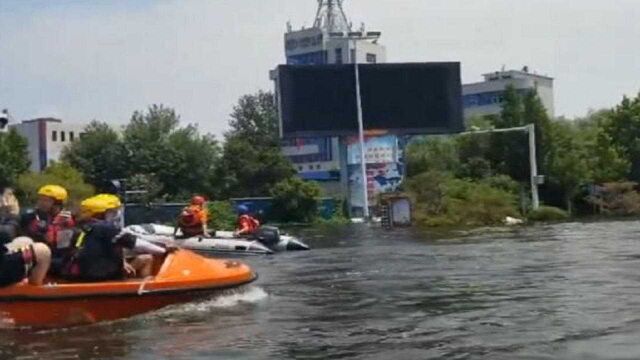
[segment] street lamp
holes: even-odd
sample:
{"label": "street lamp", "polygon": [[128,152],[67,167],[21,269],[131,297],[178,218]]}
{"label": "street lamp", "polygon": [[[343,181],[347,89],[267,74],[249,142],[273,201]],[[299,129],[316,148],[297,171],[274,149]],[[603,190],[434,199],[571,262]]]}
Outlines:
{"label": "street lamp", "polygon": [[[358,129],[360,152],[361,175],[363,186],[362,195],[363,193],[363,216],[365,220],[370,218],[368,194],[368,186],[366,166],[365,147],[362,104],[360,82],[359,65],[358,63],[357,42],[364,40],[378,40],[381,34],[380,32],[361,32],[349,32],[346,37],[349,42],[353,41],[353,51],[352,60],[354,65],[356,98],[357,110]],[[331,38],[345,39],[345,33],[341,32],[333,32],[329,34]]]}

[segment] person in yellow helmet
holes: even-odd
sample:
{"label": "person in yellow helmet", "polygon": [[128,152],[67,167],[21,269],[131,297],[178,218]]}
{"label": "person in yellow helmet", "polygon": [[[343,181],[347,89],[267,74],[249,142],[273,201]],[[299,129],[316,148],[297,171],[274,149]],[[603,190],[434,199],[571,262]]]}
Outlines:
{"label": "person in yellow helmet", "polygon": [[75,227],[75,222],[70,212],[64,210],[64,204],[66,203],[68,196],[67,190],[61,186],[57,185],[45,185],[39,189],[35,211],[22,215],[20,223],[21,231],[21,235],[31,238],[33,241],[47,244],[53,250],[57,249],[60,234]]}
{"label": "person in yellow helmet", "polygon": [[38,191],[38,195],[36,205],[34,211],[23,214],[20,218],[19,225],[21,238],[18,245],[24,246],[28,245],[32,242],[45,244],[49,247],[51,260],[51,264],[49,270],[51,274],[56,275],[59,273],[62,263],[70,250],[71,241],[75,230],[75,221],[70,212],[63,209],[68,198],[68,193],[66,189],[60,185],[50,184],[41,187]]}
{"label": "person in yellow helmet", "polygon": [[[146,277],[151,275],[153,260],[152,255],[161,255],[166,253],[167,249],[155,245],[138,238],[133,234],[123,231],[120,226],[122,213],[121,208],[122,204],[117,196],[109,194],[100,194],[84,200],[81,204],[79,219],[81,231],[75,242],[76,253],[64,272],[65,276],[87,281],[119,280],[126,275],[133,276]],[[142,255],[132,256],[128,262],[125,256],[125,249],[144,254]]]}

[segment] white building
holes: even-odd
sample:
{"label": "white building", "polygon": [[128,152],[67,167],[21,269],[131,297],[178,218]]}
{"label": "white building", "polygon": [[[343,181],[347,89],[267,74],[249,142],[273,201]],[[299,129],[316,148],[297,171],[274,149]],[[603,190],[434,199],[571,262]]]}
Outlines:
{"label": "white building", "polygon": [[357,59],[357,63],[377,63],[386,61],[386,48],[377,42],[382,34],[378,32],[365,31],[364,23],[359,30],[354,30],[352,26],[348,21],[342,6],[342,0],[318,0],[318,8],[314,22],[314,27],[293,31],[289,24],[284,37],[287,64],[304,64],[309,65],[354,63]]}
{"label": "white building", "polygon": [[[311,65],[361,63],[379,63],[386,62],[386,48],[379,43],[381,32],[366,31],[363,24],[360,29],[354,31],[346,16],[342,6],[343,0],[319,0],[313,27],[294,31],[290,24],[284,36],[284,45],[287,65]],[[292,160],[301,177],[310,180],[316,180],[325,182],[339,181],[341,165],[339,138],[306,138],[284,140],[283,153]],[[273,70],[270,75],[277,89],[277,71]]]}
{"label": "white building", "polygon": [[501,105],[505,89],[510,85],[514,87],[519,93],[523,94],[532,90],[536,90],[549,116],[554,118],[554,105],[553,78],[529,72],[526,66],[521,70],[504,70],[486,74],[483,75],[484,81],[476,83],[467,84],[463,85],[463,98],[464,114],[465,120],[475,116],[498,115],[501,113]]}
{"label": "white building", "polygon": [[65,146],[78,139],[83,133],[85,125],[77,124],[67,124],[58,119],[52,118],[40,118],[36,119],[23,121],[19,124],[10,125],[20,134],[27,139],[29,156],[31,161],[31,171],[38,172],[43,170],[54,161],[58,161]]}

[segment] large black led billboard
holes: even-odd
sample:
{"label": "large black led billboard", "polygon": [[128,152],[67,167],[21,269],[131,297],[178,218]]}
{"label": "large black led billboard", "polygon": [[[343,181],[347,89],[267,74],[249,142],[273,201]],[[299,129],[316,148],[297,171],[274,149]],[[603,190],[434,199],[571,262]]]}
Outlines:
{"label": "large black led billboard", "polygon": [[[383,130],[398,134],[439,134],[463,131],[462,96],[461,95],[460,63],[448,62],[443,63],[371,64],[359,64],[359,70],[364,130]],[[340,65],[280,65],[279,70],[279,82],[281,129],[283,137],[301,137],[351,135],[357,133],[357,108],[354,64]]]}

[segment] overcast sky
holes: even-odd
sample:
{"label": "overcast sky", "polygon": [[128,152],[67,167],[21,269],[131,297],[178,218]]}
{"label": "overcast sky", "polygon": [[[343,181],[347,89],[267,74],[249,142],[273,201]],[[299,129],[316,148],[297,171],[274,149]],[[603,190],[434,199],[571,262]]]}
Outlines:
{"label": "overcast sky", "polygon": [[[176,108],[185,123],[197,123],[202,130],[219,134],[226,128],[229,112],[240,95],[273,88],[267,76],[269,69],[284,61],[283,34],[289,19],[295,28],[312,25],[316,7],[316,0],[42,0],[0,0],[0,106],[9,108],[17,120],[51,115],[69,122],[86,122],[96,119],[115,124],[126,123],[133,111],[155,103],[162,103]],[[556,115],[582,116],[590,109],[612,106],[621,100],[623,94],[635,95],[640,88],[640,0],[345,0],[347,14],[354,24],[366,22],[368,29],[382,31],[390,62],[421,61],[461,61],[464,82],[479,82],[483,73],[502,68],[520,68],[524,65],[537,72],[555,77]]]}

